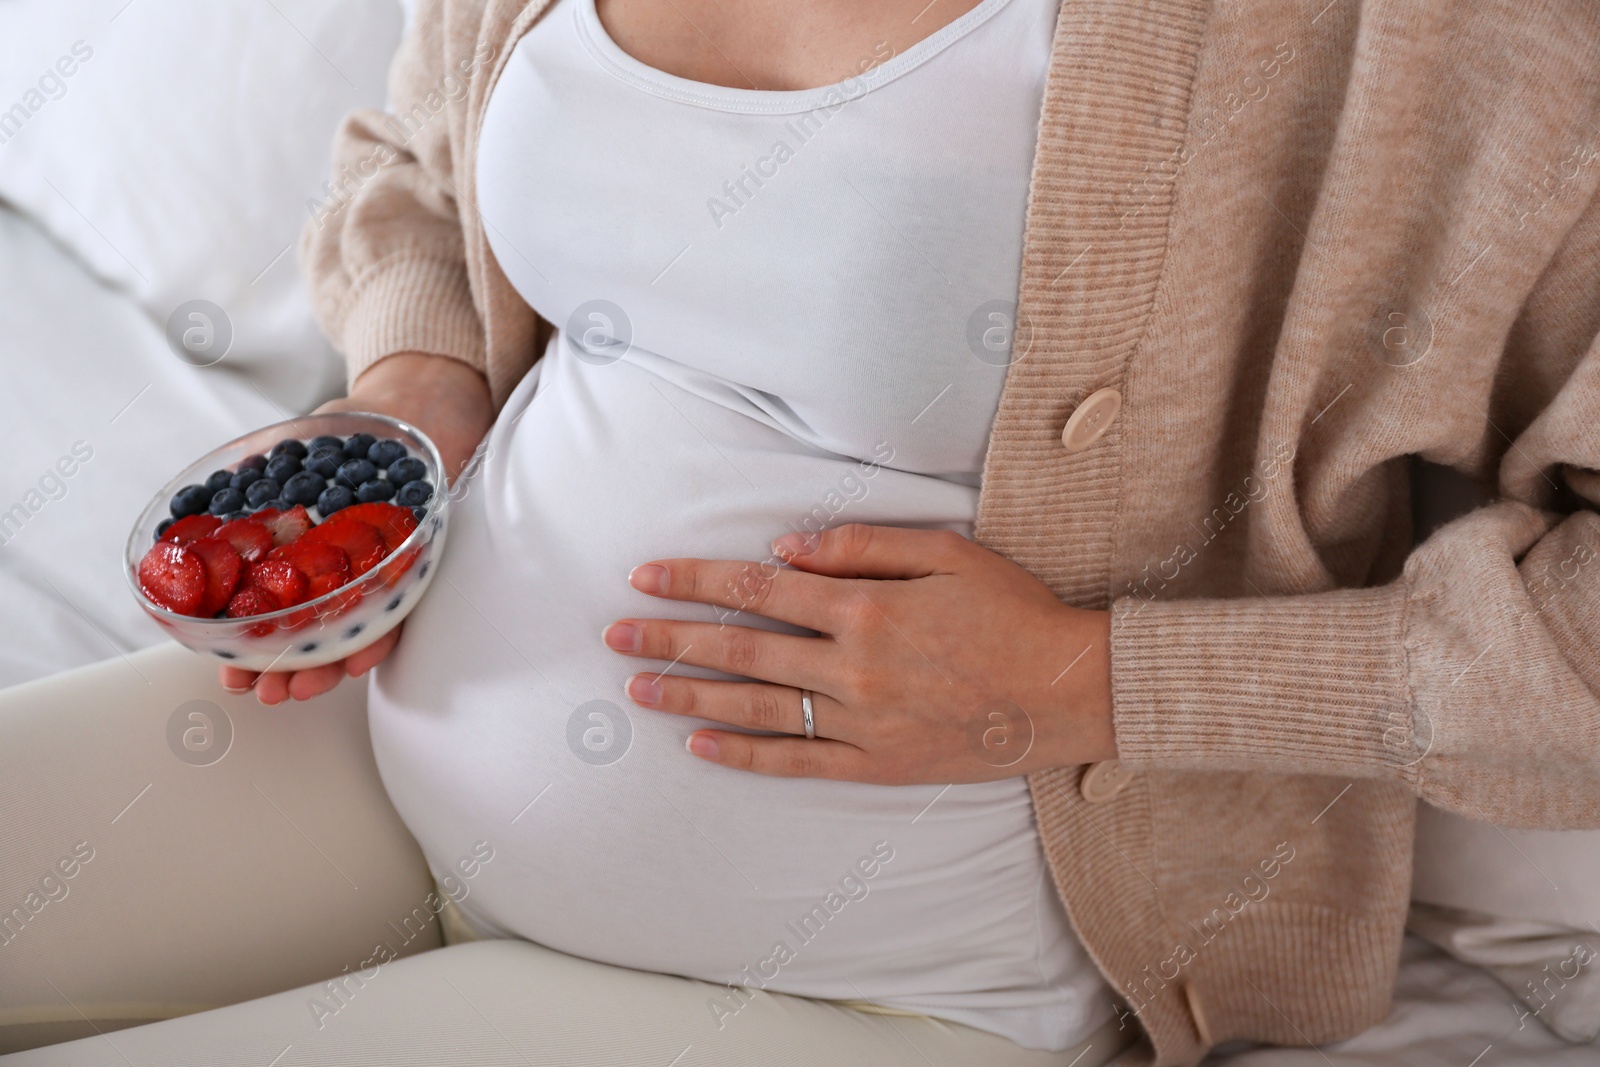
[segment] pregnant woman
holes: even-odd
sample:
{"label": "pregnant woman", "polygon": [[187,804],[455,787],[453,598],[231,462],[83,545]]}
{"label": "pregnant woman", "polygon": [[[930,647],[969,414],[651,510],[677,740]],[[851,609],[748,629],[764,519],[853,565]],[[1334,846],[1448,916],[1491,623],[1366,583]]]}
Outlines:
{"label": "pregnant woman", "polygon": [[[934,33],[865,52],[846,89],[740,89],[668,74],[622,48],[592,0],[560,0],[515,46],[482,122],[475,181],[492,257],[542,320],[562,324],[499,412],[481,470],[460,501],[439,586],[381,672],[369,705],[377,762],[396,806],[428,856],[453,857],[483,838],[498,852],[462,910],[481,934],[522,937],[587,959],[727,984],[749,973],[770,989],[936,1015],[994,1032],[1030,1049],[1068,1049],[1112,1016],[1109,993],[1070,931],[1039,846],[1023,778],[937,789],[733,774],[687,755],[685,741],[706,716],[758,708],[749,690],[704,689],[693,715],[624,712],[625,694],[689,713],[688,677],[724,677],[747,626],[778,627],[735,603],[756,590],[715,571],[661,573],[714,592],[724,609],[689,612],[701,622],[676,634],[613,619],[684,617],[684,608],[628,587],[634,565],[664,556],[765,560],[773,536],[839,509],[837,520],[971,531],[984,452],[1005,372],[1006,350],[964,344],[971,310],[1016,289],[1029,168],[1055,10],[1042,0],[995,0],[942,12],[884,9],[872,18]],[[797,585],[786,634],[826,628],[856,611]],[[847,710],[797,657],[788,668],[814,686],[815,733],[848,738]],[[806,918],[841,878],[862,882],[862,900]],[[797,727],[801,706],[774,699],[769,729]],[[678,661],[666,676],[652,669],[617,652]],[[670,41],[650,24],[618,35]],[[803,657],[808,642],[791,636],[779,648]],[[653,17],[684,23],[664,4]]]}
{"label": "pregnant woman", "polygon": [[[665,1063],[1193,1064],[1220,1042],[1327,1043],[1383,1020],[1403,931],[1416,800],[1510,825],[1600,826],[1600,582],[1589,563],[1600,540],[1600,166],[1521,198],[1504,161],[1557,159],[1597,117],[1599,19],[1587,8],[1513,18],[1543,61],[1523,68],[1501,48],[1494,7],[1473,22],[1446,3],[1290,5],[1104,0],[903,0],[720,4],[704,0],[423,0],[391,77],[391,112],[356,114],[339,134],[333,200],[318,207],[301,250],[323,325],[350,360],[352,393],[332,407],[389,412],[427,430],[456,470],[451,539],[430,594],[403,630],[338,664],[290,675],[223,670],[223,684],[272,704],[312,698],[370,669],[369,732],[383,786],[440,883],[450,947],[400,962],[351,1003],[435,1060],[500,1030],[456,1009],[449,962],[492,943],[498,995],[518,1022],[512,1063]],[[1498,499],[1412,547],[1412,456],[1452,465]],[[216,1047],[271,1028],[244,1004],[165,1025]],[[352,1061],[355,1039],[331,1034],[317,1047]],[[449,888],[473,855],[470,896]]]}

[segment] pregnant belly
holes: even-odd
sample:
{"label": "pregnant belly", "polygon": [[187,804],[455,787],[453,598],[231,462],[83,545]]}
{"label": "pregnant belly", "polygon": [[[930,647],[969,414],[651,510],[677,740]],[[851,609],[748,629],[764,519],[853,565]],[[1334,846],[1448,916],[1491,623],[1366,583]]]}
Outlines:
{"label": "pregnant belly", "polygon": [[[393,802],[440,875],[484,841],[495,855],[468,884],[467,911],[502,931],[587,958],[635,968],[828,998],[858,998],[961,1019],[1036,1046],[1061,1044],[1105,1013],[1099,980],[1070,934],[1047,876],[1023,779],[955,786],[892,787],[754,776],[701,762],[683,748],[689,732],[709,724],[632,706],[622,685],[633,670],[666,667],[617,656],[599,641],[603,626],[622,615],[717,620],[716,608],[650,599],[627,586],[629,568],[649,559],[676,556],[765,560],[771,537],[817,518],[970,529],[976,489],[817,451],[760,421],[624,362],[599,368],[551,354],[511,398],[491,434],[488,459],[453,508],[450,542],[431,592],[409,619],[397,652],[373,676],[369,718],[377,762]],[[728,623],[793,630],[771,620],[734,614]],[[700,677],[728,677],[679,663],[673,672]]]}

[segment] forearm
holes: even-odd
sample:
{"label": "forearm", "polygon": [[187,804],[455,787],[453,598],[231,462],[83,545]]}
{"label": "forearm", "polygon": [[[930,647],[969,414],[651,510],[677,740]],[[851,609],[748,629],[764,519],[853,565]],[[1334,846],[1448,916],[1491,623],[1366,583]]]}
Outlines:
{"label": "forearm", "polygon": [[489,387],[483,374],[458,358],[418,352],[392,353],[370,365],[353,383],[349,395],[325,406],[329,410],[368,410],[390,415],[418,427],[433,440],[443,457],[449,483],[459,475],[493,422],[494,414]]}
{"label": "forearm", "polygon": [[486,378],[479,370],[461,360],[451,356],[412,351],[393,353],[369,365],[352,383],[349,392],[350,397],[363,396],[385,397],[428,390],[438,390],[480,395],[487,404],[489,392]]}

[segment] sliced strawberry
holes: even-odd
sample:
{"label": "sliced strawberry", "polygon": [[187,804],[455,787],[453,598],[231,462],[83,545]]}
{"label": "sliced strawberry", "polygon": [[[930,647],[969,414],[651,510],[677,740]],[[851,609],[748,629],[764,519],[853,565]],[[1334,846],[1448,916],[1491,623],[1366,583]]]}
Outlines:
{"label": "sliced strawberry", "polygon": [[309,586],[307,578],[288,562],[281,560],[264,560],[251,564],[247,573],[246,585],[263,591],[272,597],[278,608],[285,608],[305,601]]}
{"label": "sliced strawberry", "polygon": [[[254,517],[263,522],[271,532],[274,544],[280,546],[294,542],[310,530],[313,524],[309,514],[303,505],[296,505],[286,511],[278,512],[273,509],[265,509]],[[272,512],[268,518],[262,518],[268,512]]]}
{"label": "sliced strawberry", "polygon": [[413,567],[422,554],[426,546],[418,544],[400,554],[394,555],[385,560],[380,569],[385,586],[392,586]]}
{"label": "sliced strawberry", "polygon": [[208,514],[198,514],[184,517],[173,523],[158,540],[183,545],[211,534],[223,524],[221,518]]}
{"label": "sliced strawberry", "polygon": [[278,606],[269,593],[262,589],[252,586],[245,586],[234,593],[227,604],[226,613],[229,618],[242,618],[270,613],[278,610]]}
{"label": "sliced strawberry", "polygon": [[383,537],[375,527],[358,519],[348,519],[341,521],[329,521],[315,527],[302,538],[301,542],[333,544],[343,550],[350,560],[352,576],[359,576],[381,561],[387,553]]}
{"label": "sliced strawberry", "polygon": [[386,502],[357,503],[337,512],[326,521],[339,522],[354,519],[366,522],[375,527],[383,538],[388,551],[395,551],[418,525],[416,518],[409,508],[402,507]]}
{"label": "sliced strawberry", "polygon": [[321,609],[320,614],[326,618],[336,618],[361,603],[365,596],[364,589],[360,585],[349,584],[329,597],[328,603]]}
{"label": "sliced strawberry", "polygon": [[309,580],[309,598],[315,598],[340,587],[351,579],[351,566],[347,554],[336,545],[326,541],[306,541],[302,540],[276,548],[269,555],[269,559],[286,560]]}
{"label": "sliced strawberry", "polygon": [[212,617],[225,608],[238,585],[244,566],[240,556],[227,541],[209,537],[197,540],[188,545],[188,550],[200,559],[205,569],[206,581],[205,592],[196,613],[203,617]]}
{"label": "sliced strawberry", "polygon": [[308,599],[319,598],[340,588],[350,581],[348,571],[344,574],[323,574],[309,579],[309,586]]}
{"label": "sliced strawberry", "polygon": [[138,575],[141,589],[150,600],[172,612],[188,615],[196,614],[206,591],[206,572],[201,560],[186,547],[167,542],[156,542],[141,560]]}
{"label": "sliced strawberry", "polygon": [[265,526],[251,518],[243,518],[222,524],[211,536],[216,539],[226,541],[232,546],[245,563],[253,563],[263,558],[273,546],[272,534]]}

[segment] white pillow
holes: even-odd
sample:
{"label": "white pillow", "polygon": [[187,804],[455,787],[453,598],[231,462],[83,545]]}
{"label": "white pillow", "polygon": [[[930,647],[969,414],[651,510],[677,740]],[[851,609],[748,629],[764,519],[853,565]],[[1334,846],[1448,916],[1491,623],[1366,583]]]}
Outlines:
{"label": "white pillow", "polygon": [[139,609],[122,576],[124,544],[137,513],[173,474],[222,442],[278,419],[270,403],[239,376],[176,363],[160,331],[128,296],[104,286],[28,219],[0,207],[0,335],[4,344],[6,388],[0,390],[0,689],[166,640],[164,632]]}
{"label": "white pillow", "polygon": [[[201,342],[191,364],[215,359],[226,333],[233,336],[219,367],[241,371],[283,410],[299,411],[340,390],[343,368],[315,327],[291,247],[330,174],[331,142],[341,118],[353,108],[383,105],[387,67],[399,40],[404,13],[396,0],[277,0],[247,3],[186,0],[15,0],[0,5],[0,197],[32,217],[103,280],[131,294],[160,327],[187,301],[208,300],[224,312],[210,322],[180,314],[173,332]],[[202,349],[207,327],[213,330],[209,352]]]}

